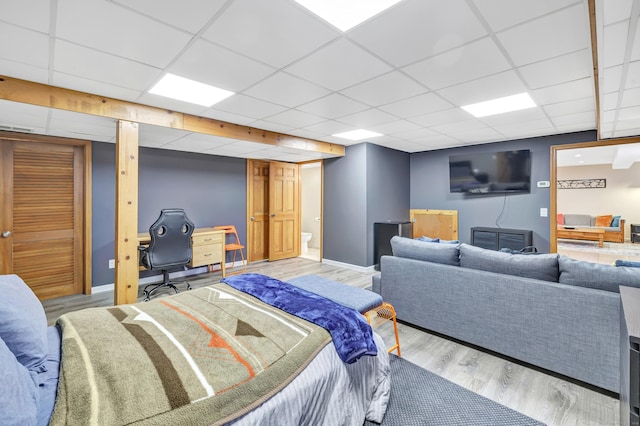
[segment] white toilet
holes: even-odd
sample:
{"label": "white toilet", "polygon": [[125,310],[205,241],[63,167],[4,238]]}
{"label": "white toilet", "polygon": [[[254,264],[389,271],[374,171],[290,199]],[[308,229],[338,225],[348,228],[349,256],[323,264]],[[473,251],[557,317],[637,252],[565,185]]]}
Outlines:
{"label": "white toilet", "polygon": [[302,245],[302,253],[307,253],[308,251],[308,243],[312,237],[312,233],[307,232],[303,232],[301,233]]}

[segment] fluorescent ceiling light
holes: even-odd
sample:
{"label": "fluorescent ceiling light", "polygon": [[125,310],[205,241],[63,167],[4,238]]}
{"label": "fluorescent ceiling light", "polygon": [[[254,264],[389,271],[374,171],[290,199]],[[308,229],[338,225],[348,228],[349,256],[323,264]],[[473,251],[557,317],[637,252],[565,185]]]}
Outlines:
{"label": "fluorescent ceiling light", "polygon": [[376,15],[399,2],[401,0],[294,0],[298,3],[342,31],[346,31]]}
{"label": "fluorescent ceiling light", "polygon": [[484,117],[509,112],[535,107],[536,105],[527,92],[519,94],[482,102],[460,107],[476,117]]}
{"label": "fluorescent ceiling light", "polygon": [[204,106],[209,107],[234,94],[235,93],[222,89],[168,73],[148,92],[150,93],[182,101]]}
{"label": "fluorescent ceiling light", "polygon": [[359,140],[381,136],[382,134],[362,129],[357,129],[359,130],[355,130],[331,135],[333,136],[346,139],[353,140]]}

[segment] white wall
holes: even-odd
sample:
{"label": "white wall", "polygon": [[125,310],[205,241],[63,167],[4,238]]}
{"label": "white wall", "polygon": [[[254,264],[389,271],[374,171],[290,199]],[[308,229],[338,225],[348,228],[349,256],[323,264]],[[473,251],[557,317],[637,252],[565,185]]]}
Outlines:
{"label": "white wall", "polygon": [[558,213],[573,214],[605,215],[609,214],[622,216],[625,221],[625,238],[630,239],[629,224],[640,224],[640,163],[634,163],[629,169],[615,170],[609,165],[557,167],[557,180],[597,179],[606,178],[606,188],[572,189],[557,189],[557,201]]}
{"label": "white wall", "polygon": [[320,167],[303,167],[301,175],[302,179],[302,232],[312,232],[312,237],[308,244],[310,247],[319,248],[320,236],[320,221],[315,219],[321,217],[321,191],[320,193],[321,184],[320,180],[321,178]]}

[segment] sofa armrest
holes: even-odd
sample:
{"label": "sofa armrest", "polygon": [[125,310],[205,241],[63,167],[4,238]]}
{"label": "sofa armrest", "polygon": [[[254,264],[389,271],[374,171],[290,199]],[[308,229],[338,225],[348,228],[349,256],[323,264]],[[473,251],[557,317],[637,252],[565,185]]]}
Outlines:
{"label": "sofa armrest", "polygon": [[372,291],[378,294],[380,294],[381,290],[381,272],[377,274],[372,276]]}

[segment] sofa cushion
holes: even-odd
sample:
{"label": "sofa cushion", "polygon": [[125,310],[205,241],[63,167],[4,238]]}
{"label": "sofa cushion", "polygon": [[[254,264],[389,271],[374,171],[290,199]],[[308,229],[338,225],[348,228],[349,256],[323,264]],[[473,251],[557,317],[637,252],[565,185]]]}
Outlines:
{"label": "sofa cushion", "polygon": [[534,256],[519,254],[515,254],[485,249],[462,243],[460,246],[460,264],[462,267],[487,271],[554,282],[558,282],[558,254],[541,254]]}
{"label": "sofa cushion", "polygon": [[0,425],[35,425],[37,416],[38,406],[38,389],[30,373],[25,366],[18,362],[15,356],[1,338],[0,341],[0,364],[2,367],[2,378],[0,381]]}
{"label": "sofa cushion", "polygon": [[452,244],[429,244],[404,237],[394,236],[391,240],[392,251],[394,256],[426,261],[456,266],[460,266],[458,245]]}
{"label": "sofa cushion", "polygon": [[560,225],[564,225],[564,214],[560,213],[558,213],[557,216],[557,224]]}
{"label": "sofa cushion", "polygon": [[422,236],[422,237],[417,238],[414,240],[425,242],[431,242],[436,243],[440,242],[440,239],[438,238],[431,238],[426,236]]}
{"label": "sofa cushion", "polygon": [[564,214],[564,226],[583,226],[585,227],[592,226],[591,219],[593,218],[589,215],[581,214]]}
{"label": "sofa cushion", "polygon": [[0,337],[14,354],[18,361],[30,370],[37,372],[47,371],[45,363],[48,350],[47,335],[47,322],[44,310],[40,302],[32,291],[18,275],[1,275],[0,280],[0,288],[2,288],[2,295],[0,299]]}
{"label": "sofa cushion", "polygon": [[617,267],[633,267],[640,268],[640,261],[619,260],[618,260],[616,260],[614,264]]}
{"label": "sofa cushion", "polygon": [[612,221],[613,217],[613,215],[599,215],[601,216],[596,216],[595,225],[595,226],[600,227],[609,227]]}
{"label": "sofa cushion", "polygon": [[640,271],[636,268],[622,266],[620,267],[609,265],[600,264],[574,259],[567,256],[561,255],[559,259],[560,273],[559,283],[598,289],[613,292],[619,292],[619,285],[634,287],[640,287]]}
{"label": "sofa cushion", "polygon": [[610,227],[614,228],[618,228],[620,226],[620,222],[621,216],[617,215],[616,215],[614,216],[613,216],[612,220],[609,226]]}

